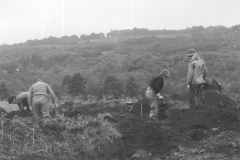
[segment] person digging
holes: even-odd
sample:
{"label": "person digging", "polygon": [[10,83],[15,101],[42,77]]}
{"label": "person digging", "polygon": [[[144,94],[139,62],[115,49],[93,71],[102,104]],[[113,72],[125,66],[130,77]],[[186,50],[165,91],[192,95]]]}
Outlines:
{"label": "person digging", "polygon": [[151,108],[150,111],[149,118],[151,121],[158,122],[158,118],[159,106],[159,100],[157,99],[163,100],[163,96],[160,93],[163,88],[165,80],[170,76],[170,74],[169,70],[165,69],[163,69],[159,75],[150,80],[150,82],[145,94],[146,98],[149,102]]}

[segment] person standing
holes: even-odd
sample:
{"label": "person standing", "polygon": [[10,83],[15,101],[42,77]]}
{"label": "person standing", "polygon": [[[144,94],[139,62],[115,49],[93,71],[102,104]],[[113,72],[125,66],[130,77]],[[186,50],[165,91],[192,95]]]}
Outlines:
{"label": "person standing", "polygon": [[170,74],[169,70],[163,69],[159,75],[150,80],[150,82],[145,94],[145,95],[149,102],[151,107],[150,112],[149,119],[156,121],[158,121],[158,113],[159,109],[158,106],[158,102],[157,98],[162,99],[164,98],[162,97],[160,93],[163,88],[165,80],[170,76]]}
{"label": "person standing", "polygon": [[190,102],[192,106],[193,107],[194,107],[199,104],[205,105],[204,104],[204,99],[203,88],[203,84],[206,83],[206,79],[207,69],[205,63],[206,62],[202,59],[200,57],[196,51],[195,49],[190,49],[187,54],[190,59],[191,57],[191,59],[188,65],[187,80],[187,87],[190,91]]}
{"label": "person standing", "polygon": [[51,96],[52,102],[55,106],[56,108],[57,106],[55,95],[53,91],[50,86],[46,83],[39,79],[39,80],[30,87],[28,97],[28,102],[31,107],[32,107],[32,112],[33,110],[34,117],[39,118],[45,117],[49,116],[49,95]]}

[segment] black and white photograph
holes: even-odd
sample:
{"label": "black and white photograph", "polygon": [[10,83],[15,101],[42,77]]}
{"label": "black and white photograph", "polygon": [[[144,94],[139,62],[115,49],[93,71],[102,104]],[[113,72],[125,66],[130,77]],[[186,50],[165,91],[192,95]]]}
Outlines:
{"label": "black and white photograph", "polygon": [[240,0],[0,0],[0,160],[240,160]]}

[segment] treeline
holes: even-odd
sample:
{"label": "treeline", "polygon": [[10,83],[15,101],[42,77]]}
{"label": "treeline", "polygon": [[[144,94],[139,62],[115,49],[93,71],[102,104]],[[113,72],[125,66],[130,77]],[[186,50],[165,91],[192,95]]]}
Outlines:
{"label": "treeline", "polygon": [[38,39],[33,40],[29,40],[22,44],[25,45],[31,46],[40,45],[73,45],[78,44],[79,41],[84,40],[90,40],[103,38],[106,36],[102,33],[96,34],[97,33],[92,33],[89,35],[82,34],[79,38],[77,35],[67,36],[63,36],[60,38],[50,36],[49,38],[45,38],[41,40],[36,40]]}
{"label": "treeline", "polygon": [[107,32],[107,36],[119,37],[120,36],[132,36],[149,35],[158,35],[175,34],[185,34],[183,33],[189,34],[193,34],[198,32],[207,31],[217,31],[217,30],[221,32],[221,31],[225,32],[236,31],[240,31],[240,25],[236,25],[229,28],[222,26],[212,26],[205,28],[202,26],[193,26],[193,27],[180,30],[165,30],[167,29],[161,30],[151,30],[143,28],[142,29],[136,28],[124,30],[111,30],[108,34]]}
{"label": "treeline", "polygon": [[[203,34],[215,32],[215,35],[221,33],[235,32],[240,31],[240,24],[228,28],[224,26],[210,26],[205,28],[202,26],[193,26],[193,27],[180,30],[165,30],[167,29],[159,30],[151,30],[144,28],[137,28],[122,30],[112,30],[106,34],[107,37],[124,37],[131,36],[152,35],[160,35],[181,34]],[[33,40],[29,40],[24,43],[17,44],[20,45],[34,46],[39,45],[75,45],[79,43],[79,41],[84,41],[105,38],[105,33],[92,33],[89,35],[83,34],[79,36],[75,35],[69,36],[63,36],[59,38],[50,36],[49,38],[45,38],[40,40],[37,39]],[[2,44],[5,45],[7,44]]]}

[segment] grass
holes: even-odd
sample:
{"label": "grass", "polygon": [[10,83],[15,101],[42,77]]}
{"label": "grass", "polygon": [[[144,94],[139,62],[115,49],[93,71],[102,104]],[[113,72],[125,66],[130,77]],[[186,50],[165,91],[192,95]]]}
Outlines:
{"label": "grass", "polygon": [[240,134],[236,132],[230,131],[224,131],[219,133],[215,133],[215,131],[207,131],[210,132],[205,134],[210,134],[210,136],[196,143],[192,143],[188,146],[179,146],[178,151],[172,153],[172,155],[168,158],[172,160],[194,159],[198,160],[205,159],[235,159],[240,159],[240,153],[239,155],[240,147]]}
{"label": "grass", "polygon": [[74,119],[72,119],[61,116],[56,117],[52,119],[44,119],[40,121],[36,120],[32,118],[16,118],[10,121],[0,117],[1,124],[0,139],[0,151],[1,159],[34,159],[37,157],[40,159],[62,159],[66,160],[85,159],[95,159],[100,155],[105,158],[109,156],[113,151],[114,153],[113,139],[121,136],[119,132],[109,123],[104,120],[102,114],[94,118],[92,117],[85,117],[81,116]]}

